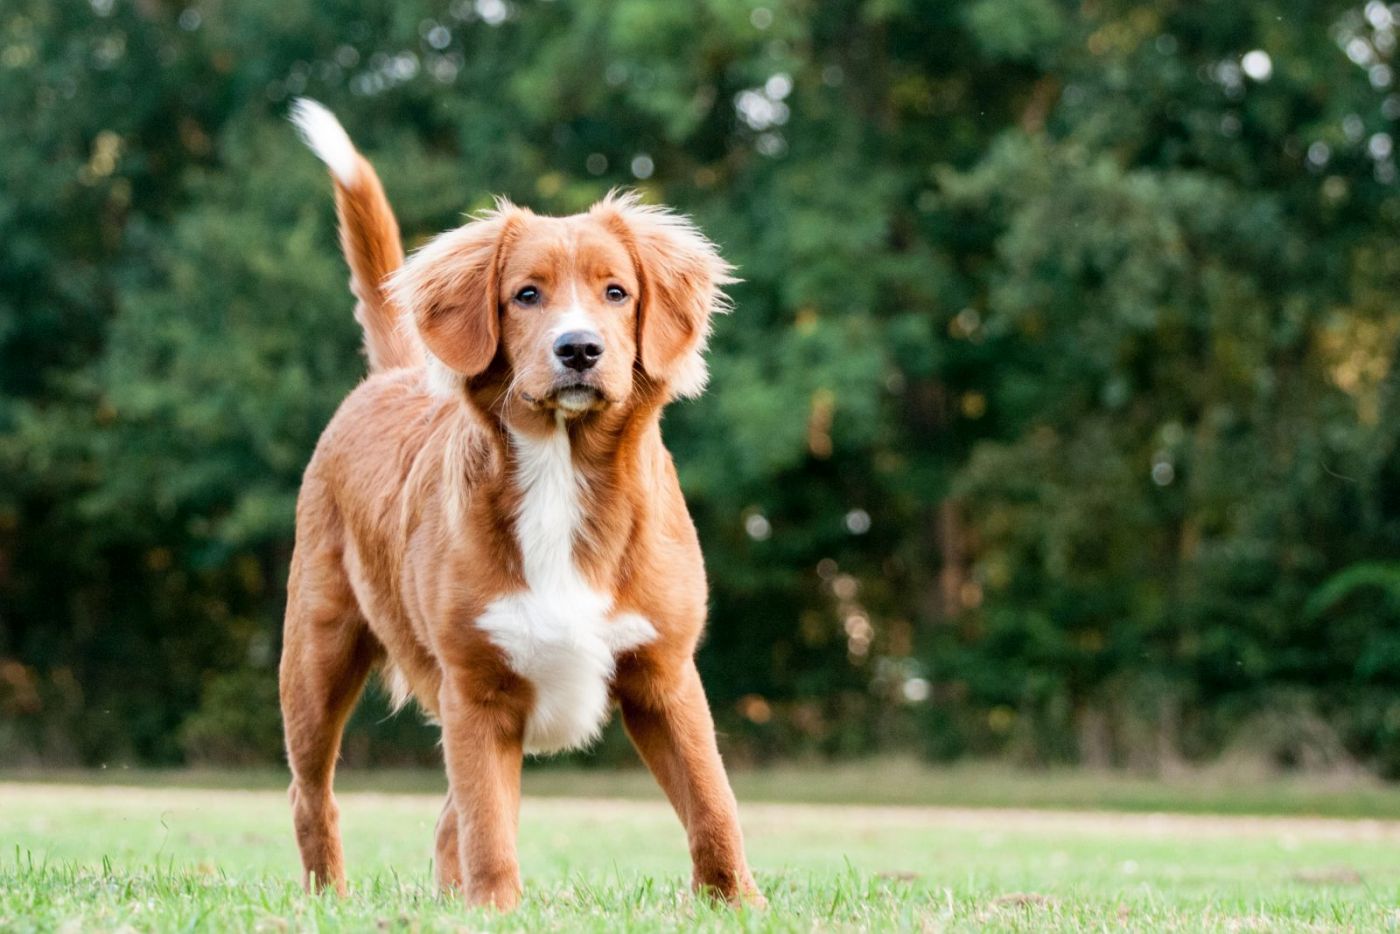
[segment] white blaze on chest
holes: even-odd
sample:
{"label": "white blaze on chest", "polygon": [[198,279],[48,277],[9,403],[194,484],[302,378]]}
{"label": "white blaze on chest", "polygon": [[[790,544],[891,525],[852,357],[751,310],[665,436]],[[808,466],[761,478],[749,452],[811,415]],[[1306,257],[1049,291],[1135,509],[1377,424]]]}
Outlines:
{"label": "white blaze on chest", "polygon": [[608,714],[610,684],[617,654],[648,642],[657,635],[649,621],[633,613],[612,614],[613,597],[589,586],[574,563],[573,544],[582,527],[582,480],[573,467],[567,434],[561,425],[544,440],[512,434],[511,443],[517,462],[517,482],[523,494],[514,528],[522,558],[526,589],[493,600],[476,623],[505,655],[513,670],[532,684],[536,698],[524,732],[526,752],[545,753],[584,746],[596,738]]}

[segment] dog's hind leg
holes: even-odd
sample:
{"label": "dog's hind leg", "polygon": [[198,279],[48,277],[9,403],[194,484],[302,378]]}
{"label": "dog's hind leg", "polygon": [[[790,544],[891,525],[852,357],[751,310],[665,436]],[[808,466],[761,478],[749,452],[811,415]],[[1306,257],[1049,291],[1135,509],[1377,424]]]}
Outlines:
{"label": "dog's hind leg", "polygon": [[370,632],[356,602],[340,560],[338,535],[306,534],[299,517],[299,542],[292,561],[279,681],[287,751],[293,778],[290,793],[295,830],[304,870],[304,883],[309,892],[333,886],[340,895],[345,893],[344,861],[332,784],[344,725],[361,693],[369,672],[384,651]]}

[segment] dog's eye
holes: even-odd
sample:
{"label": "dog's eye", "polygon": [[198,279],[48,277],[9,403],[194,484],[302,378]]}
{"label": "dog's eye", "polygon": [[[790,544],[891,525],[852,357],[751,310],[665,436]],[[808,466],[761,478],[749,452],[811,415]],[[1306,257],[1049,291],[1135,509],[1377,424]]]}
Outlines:
{"label": "dog's eye", "polygon": [[530,306],[537,305],[541,299],[541,294],[539,290],[532,286],[527,286],[520,289],[515,296],[515,301],[520,304],[526,306]]}
{"label": "dog's eye", "polygon": [[628,296],[626,291],[619,285],[614,284],[608,286],[605,290],[605,295],[608,301],[615,303],[619,303],[625,300]]}

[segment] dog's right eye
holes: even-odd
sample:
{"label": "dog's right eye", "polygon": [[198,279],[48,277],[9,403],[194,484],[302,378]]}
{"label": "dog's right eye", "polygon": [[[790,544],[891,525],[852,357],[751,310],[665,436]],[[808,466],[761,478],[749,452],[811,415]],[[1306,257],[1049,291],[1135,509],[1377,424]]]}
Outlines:
{"label": "dog's right eye", "polygon": [[541,294],[539,290],[532,286],[527,286],[520,289],[515,296],[515,301],[520,304],[526,306],[530,306],[537,305],[541,298]]}

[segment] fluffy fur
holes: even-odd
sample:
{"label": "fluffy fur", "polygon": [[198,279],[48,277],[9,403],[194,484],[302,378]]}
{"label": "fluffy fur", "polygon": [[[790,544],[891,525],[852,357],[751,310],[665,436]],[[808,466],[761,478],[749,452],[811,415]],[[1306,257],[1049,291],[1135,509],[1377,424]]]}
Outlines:
{"label": "fluffy fur", "polygon": [[556,430],[541,439],[513,436],[522,495],[515,520],[516,539],[521,553],[526,590],[501,597],[489,605],[476,624],[506,656],[513,670],[530,682],[535,692],[534,703],[526,721],[524,751],[548,753],[586,746],[596,738],[606,718],[616,654],[641,647],[657,634],[649,622],[634,613],[611,619],[612,597],[586,584],[572,559],[574,540],[582,526],[581,478],[573,467],[567,431],[561,416]]}
{"label": "fluffy fur", "polygon": [[348,187],[355,185],[359,159],[358,153],[345,130],[331,112],[318,102],[304,98],[294,100],[290,110],[290,117],[301,138],[328,167],[339,184]]}
{"label": "fluffy fur", "polygon": [[[735,806],[692,655],[705,623],[706,589],[700,551],[658,423],[663,405],[704,386],[703,352],[712,314],[723,309],[730,268],[689,220],[613,193],[581,216],[549,219],[508,203],[432,241],[404,263],[396,223],[376,174],[327,110],[302,100],[292,116],[309,145],[331,167],[341,232],[372,373],[342,404],[317,445],[299,496],[280,676],[295,828],[308,886],[344,889],[344,869],[332,783],[342,729],[370,671],[382,667],[398,698],[413,697],[441,726],[449,790],[435,838],[439,882],[479,904],[513,907],[522,892],[514,845],[522,756],[587,745],[617,703],[630,736],[674,806],[690,840],[694,887],[723,897],[761,902],[745,861]],[[588,367],[570,368],[552,349],[561,333],[583,329],[605,352]]]}

